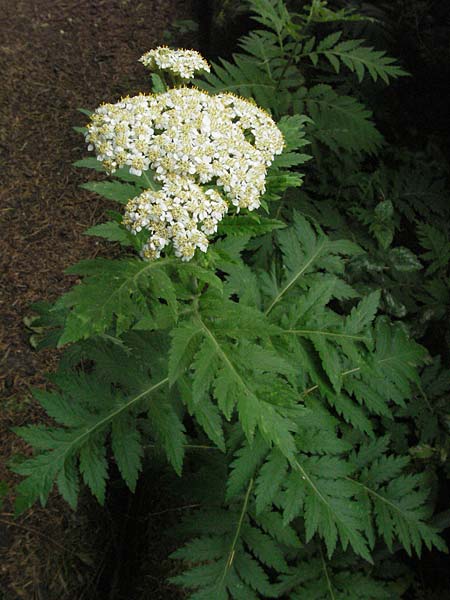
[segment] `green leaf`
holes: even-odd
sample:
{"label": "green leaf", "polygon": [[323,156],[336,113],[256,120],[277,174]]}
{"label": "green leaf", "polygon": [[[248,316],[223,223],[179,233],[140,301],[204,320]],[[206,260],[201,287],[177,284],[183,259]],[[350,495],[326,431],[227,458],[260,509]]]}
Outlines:
{"label": "green leaf", "polygon": [[[126,183],[121,183],[117,181],[104,181],[100,182],[94,181],[82,184],[80,187],[100,195],[110,200],[116,201],[121,204],[126,204],[131,199],[139,195],[142,190],[134,184]],[[77,166],[85,166],[78,163]]]}
{"label": "green leaf", "polygon": [[104,443],[104,436],[97,434],[88,439],[81,447],[79,451],[79,468],[84,481],[88,486],[101,505],[104,504],[107,474],[107,468],[106,453]]}
{"label": "green leaf", "polygon": [[63,333],[58,342],[59,346],[98,334],[102,333],[112,327],[115,334],[119,335],[131,327],[133,323],[151,314],[160,307],[160,299],[164,300],[174,315],[176,310],[176,297],[173,285],[164,271],[164,266],[171,261],[148,262],[137,259],[125,259],[117,260],[95,259],[80,262],[66,271],[71,274],[77,274],[84,277],[83,281],[62,297],[56,304],[57,309],[62,307],[71,309],[67,316]]}
{"label": "green leaf", "polygon": [[262,532],[259,528],[249,526],[243,527],[242,537],[245,542],[259,561],[268,567],[274,569],[279,573],[287,572],[289,569],[281,549],[275,541],[268,535]]}
{"label": "green leaf", "polygon": [[284,455],[279,450],[275,449],[269,453],[268,458],[259,471],[258,477],[256,481],[256,509],[259,514],[267,509],[274,499],[280,487],[286,476],[288,464]]}
{"label": "green leaf", "polygon": [[90,110],[85,108],[77,108],[78,112],[89,117],[93,114],[93,111]]}
{"label": "green leaf", "polygon": [[156,94],[166,92],[166,86],[162,79],[161,78],[157,73],[151,73],[152,87],[152,92]]}
{"label": "green leaf", "polygon": [[375,82],[380,78],[386,83],[389,83],[389,78],[395,78],[408,74],[395,63],[395,59],[388,57],[384,51],[379,51],[375,50],[371,47],[363,46],[364,40],[352,39],[333,44],[334,40],[338,41],[340,36],[331,40],[333,34],[324,40],[326,47],[319,45],[316,52],[322,52],[330,62],[337,72],[339,72],[339,61],[356,74],[359,82],[363,80],[366,70]]}
{"label": "green leaf", "polygon": [[212,72],[203,76],[204,81],[198,80],[195,82],[200,88],[212,93],[224,92],[225,91],[249,98],[254,98],[257,104],[263,108],[270,109],[274,106],[274,96],[277,85],[275,80],[267,76],[267,71],[253,59],[242,54],[233,54],[233,63],[220,58],[220,63],[212,63]]}
{"label": "green leaf", "polygon": [[241,215],[237,216],[225,216],[221,222],[220,222],[218,230],[219,234],[225,234],[229,236],[247,236],[252,237],[267,234],[277,229],[281,229],[286,226],[283,222],[275,219],[271,219],[250,215]]}
{"label": "green leaf", "polygon": [[151,402],[148,409],[148,415],[154,431],[154,435],[163,448],[169,461],[178,475],[181,475],[186,441],[185,430],[184,425],[170,404],[166,402]]}
{"label": "green leaf", "polygon": [[195,372],[192,387],[192,401],[194,406],[203,401],[204,398],[209,396],[209,392],[214,379],[215,363],[217,359],[216,353],[216,349],[210,338],[204,338],[201,343],[199,350],[196,354],[191,366]]}
{"label": "green leaf", "polygon": [[[171,579],[173,583],[196,590],[190,597],[204,600],[214,598],[227,600],[231,597],[237,600],[252,600],[261,597],[273,597],[275,590],[264,567],[269,564],[277,564],[285,568],[285,558],[269,535],[250,525],[248,515],[252,482],[250,482],[245,496],[241,502],[225,509],[220,508],[208,511],[200,510],[189,517],[187,525],[189,531],[195,536],[182,548],[176,551],[171,557],[188,563],[184,572]],[[253,551],[253,556],[244,545],[243,539]],[[211,524],[215,524],[215,534],[210,533]]]}
{"label": "green leaf", "polygon": [[118,242],[124,246],[135,246],[135,239],[129,231],[124,228],[126,227],[115,221],[110,221],[108,222],[99,224],[89,228],[83,233],[86,235],[96,236],[104,238],[112,242]]}
{"label": "green leaf", "polygon": [[426,223],[422,223],[417,226],[417,232],[420,244],[427,251],[420,255],[424,260],[430,263],[427,268],[427,274],[433,274],[442,269],[446,269],[450,261],[450,241],[447,233],[442,231],[436,227]]}
{"label": "green leaf", "polygon": [[400,272],[412,272],[420,270],[422,266],[420,262],[415,255],[415,254],[408,249],[404,247],[397,247],[392,249],[389,254],[389,260],[393,268]]}
{"label": "green leaf", "polygon": [[363,532],[365,528],[365,514],[360,510],[353,498],[354,494],[352,484],[343,478],[351,474],[351,466],[334,457],[305,457],[293,463],[294,468],[287,481],[288,488],[292,485],[296,486],[297,494],[297,511],[293,506],[293,497],[289,498],[290,508],[288,514],[290,518],[300,511],[304,512],[304,517],[306,529],[306,540],[308,541],[317,533],[323,538],[327,547],[328,556],[332,555],[336,547],[338,536],[344,549],[349,544],[356,553],[371,562],[371,558]]}
{"label": "green leaf", "polygon": [[268,452],[269,448],[267,444],[260,435],[256,435],[251,442],[246,441],[243,446],[238,449],[234,455],[234,459],[231,463],[230,468],[230,474],[227,481],[227,498],[228,500],[241,493],[250,480]]}
{"label": "green leaf", "polygon": [[200,335],[203,330],[198,324],[186,321],[171,331],[172,342],[169,354],[169,359],[168,368],[170,385],[173,385],[177,380],[190,366],[201,339]]}
{"label": "green leaf", "polygon": [[[79,470],[85,482],[99,501],[104,503],[108,465],[106,459],[106,436],[114,423],[113,444],[119,467],[128,483],[132,488],[139,460],[138,438],[130,432],[131,423],[126,431],[125,439],[117,440],[117,419],[128,417],[147,398],[169,382],[166,377],[155,384],[149,384],[146,376],[146,388],[137,382],[140,391],[127,397],[112,396],[111,383],[99,382],[94,371],[91,375],[65,375],[57,379],[67,397],[64,404],[56,400],[57,411],[53,411],[53,416],[60,422],[67,423],[68,427],[48,428],[38,426],[19,428],[17,433],[38,449],[39,453],[13,466],[13,470],[26,478],[18,485],[17,492],[16,512],[23,511],[39,499],[44,506],[56,480],[63,497],[75,507],[78,488],[75,458],[79,458]],[[178,470],[180,466],[180,443],[182,425],[169,417],[161,424],[163,444]],[[64,406],[72,406],[75,400],[82,405],[82,412],[77,408],[76,415],[81,421],[74,423],[70,408],[68,420],[64,415]],[[166,441],[163,436],[173,434],[175,439]],[[130,446],[123,446],[126,440],[130,441]],[[46,404],[51,405],[50,398],[45,399]]]}
{"label": "green leaf", "polygon": [[[419,557],[424,543],[429,550],[433,546],[446,552],[445,543],[434,528],[425,522],[430,514],[430,507],[427,501],[430,493],[425,476],[418,474],[405,473],[410,459],[399,456],[386,456],[382,454],[383,447],[366,454],[363,462],[366,466],[359,479],[351,478],[359,498],[368,512],[372,509],[374,514],[374,523],[379,534],[384,540],[388,547],[392,552],[394,539],[397,538],[409,555],[414,548]],[[359,453],[355,453],[355,459],[361,463],[360,455],[366,451],[362,448]]]}
{"label": "green leaf", "polygon": [[132,492],[136,490],[136,485],[139,473],[141,469],[141,461],[143,452],[141,438],[140,434],[136,427],[136,422],[128,415],[121,415],[112,421],[111,442],[112,448],[116,462],[122,477]]}
{"label": "green leaf", "polygon": [[226,451],[224,436],[222,426],[222,418],[216,406],[210,399],[205,397],[193,407],[192,403],[188,405],[189,413],[194,416],[207,435],[209,439],[213,441],[222,452]]}
{"label": "green leaf", "polygon": [[94,170],[100,172],[106,172],[101,162],[95,157],[87,157],[82,159],[78,160],[73,163],[74,166],[80,168],[86,168]]}
{"label": "green leaf", "polygon": [[[278,303],[289,298],[289,292],[297,286],[304,287],[308,281],[307,275],[325,270],[330,274],[341,274],[344,269],[344,263],[341,255],[350,255],[360,252],[360,248],[351,242],[335,241],[330,241],[320,228],[309,223],[307,219],[295,211],[293,218],[293,226],[286,230],[278,232],[277,236],[283,255],[283,278],[281,285],[272,277],[266,274],[262,276],[263,285],[267,293],[273,295],[264,314],[268,315]],[[335,285],[338,281],[335,278],[324,280],[326,288],[329,288],[331,282]],[[349,287],[340,285],[341,290],[352,291]]]}
{"label": "green leaf", "polygon": [[370,294],[361,300],[357,307],[353,308],[346,320],[346,332],[350,334],[356,334],[364,331],[373,321],[377,312],[380,301],[380,291],[375,291]]}
{"label": "green leaf", "polygon": [[79,491],[79,480],[77,466],[75,457],[66,458],[63,468],[58,473],[56,481],[59,492],[67,503],[70,505],[72,509],[76,510]]}
{"label": "green leaf", "polygon": [[373,153],[381,146],[383,139],[371,119],[372,113],[354,98],[349,96],[339,95],[329,86],[324,84],[319,84],[309,89],[304,101],[306,109],[314,124],[307,128],[307,135],[314,137],[333,151],[338,153],[342,150],[358,153],[364,152]]}
{"label": "green leaf", "polygon": [[[350,558],[344,554],[328,559],[319,547],[319,550],[298,561],[288,574],[280,576],[282,581],[278,588],[279,596],[288,597],[293,600],[302,600],[306,598],[313,598],[319,600],[359,600],[363,598],[373,600],[389,600],[398,596],[397,581],[393,586],[389,578],[391,562],[386,566],[383,578],[377,578],[377,571],[358,561]],[[393,569],[394,577],[398,577],[398,570],[394,564]]]}

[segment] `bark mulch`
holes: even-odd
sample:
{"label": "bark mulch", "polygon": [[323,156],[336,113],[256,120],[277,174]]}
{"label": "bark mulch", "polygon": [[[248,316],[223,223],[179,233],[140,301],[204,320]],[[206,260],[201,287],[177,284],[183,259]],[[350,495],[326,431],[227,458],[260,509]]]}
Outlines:
{"label": "bark mulch", "polygon": [[[64,269],[79,260],[110,252],[103,243],[82,235],[85,229],[101,220],[106,204],[78,186],[89,176],[71,166],[86,153],[83,139],[71,127],[84,124],[85,117],[76,111],[77,107],[94,108],[102,101],[114,101],[122,95],[148,89],[146,72],[137,60],[142,53],[161,42],[163,32],[174,19],[187,14],[188,3],[178,0],[0,0],[0,162],[2,173],[0,192],[0,287],[1,292],[0,359],[0,480],[12,487],[17,480],[7,469],[7,460],[16,453],[28,454],[29,450],[11,431],[11,427],[42,421],[42,412],[30,395],[30,387],[44,385],[44,373],[55,368],[58,357],[57,351],[35,352],[29,344],[29,333],[23,323],[32,303],[41,300],[54,300],[71,286],[73,279],[63,275]],[[90,589],[85,579],[99,572],[98,561],[86,531],[94,532],[95,524],[83,521],[83,515],[71,513],[60,499],[52,497],[46,509],[35,507],[18,520],[12,518],[10,498],[6,498],[0,517],[0,598],[66,600],[96,597],[92,591],[79,595],[79,589]],[[157,581],[153,598],[172,598]]]}

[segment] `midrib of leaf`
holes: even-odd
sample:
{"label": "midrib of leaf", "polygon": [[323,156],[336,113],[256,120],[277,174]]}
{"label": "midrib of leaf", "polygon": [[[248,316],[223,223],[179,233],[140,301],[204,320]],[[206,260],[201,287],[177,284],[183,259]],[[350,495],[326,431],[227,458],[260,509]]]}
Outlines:
{"label": "midrib of leaf", "polygon": [[146,181],[149,186],[150,189],[155,190],[155,188],[153,184],[149,178],[146,172],[144,171],[142,174]]}
{"label": "midrib of leaf", "polygon": [[302,478],[306,481],[313,491],[314,493],[335,517],[336,521],[338,521],[347,532],[349,528],[338,518],[332,506],[328,501],[323,495],[314,483],[305,470],[297,460],[295,460],[290,463],[301,473]]}
{"label": "midrib of leaf", "polygon": [[389,506],[395,511],[401,515],[405,520],[411,520],[405,514],[400,507],[389,500],[364,484],[350,477],[346,476],[345,479],[363,488],[369,494],[375,497],[381,501],[385,504]]}
{"label": "midrib of leaf", "polygon": [[[382,364],[391,361],[395,360],[402,356],[402,354],[399,354],[374,361],[378,364]],[[360,371],[362,367],[356,367],[346,371],[343,371],[340,375],[342,378],[349,375]],[[302,393],[302,397],[305,397],[319,388],[319,385],[314,385],[307,389]],[[403,357],[405,354],[403,352]]]}
{"label": "midrib of leaf", "polygon": [[320,491],[309,476],[308,474],[298,461],[294,460],[292,463],[295,468],[301,473],[302,478],[306,480],[315,493],[321,500],[325,504],[331,509],[332,508],[325,497],[324,497]]}
{"label": "midrib of leaf", "polygon": [[97,309],[101,310],[110,303],[112,298],[119,297],[121,293],[123,288],[129,286],[130,282],[134,281],[145,272],[156,268],[160,268],[165,265],[175,262],[174,259],[164,259],[158,262],[148,264],[143,266],[138,272],[133,274],[132,276],[125,279],[125,281],[109,295],[105,302],[100,305],[96,305]]}
{"label": "midrib of leaf", "polygon": [[320,553],[322,564],[323,570],[326,578],[328,590],[330,594],[330,596],[332,600],[336,600],[335,597],[332,587],[331,581],[329,577],[328,571],[325,559],[323,553],[322,547],[320,547]]}
{"label": "midrib of leaf", "polygon": [[246,514],[251,490],[253,486],[253,478],[251,478],[247,488],[246,494],[244,500],[239,519],[236,530],[230,549],[222,576],[218,584],[218,591],[221,591],[229,571],[234,561],[236,544],[237,544],[245,515]]}
{"label": "midrib of leaf", "polygon": [[[195,444],[183,444],[182,447],[188,450],[204,450],[221,451],[218,447],[214,446],[203,445]],[[158,448],[157,444],[145,444],[143,447],[144,449],[151,448]]]}
{"label": "midrib of leaf", "polygon": [[380,73],[380,71],[387,71],[396,65],[387,65],[383,64],[380,68],[379,63],[365,59],[351,53],[351,51],[347,52],[340,52],[342,51],[331,49],[333,50],[320,51],[321,55],[322,54],[330,53],[340,57],[344,57],[351,60],[353,62],[359,63],[369,70],[370,66],[375,72]]}
{"label": "midrib of leaf", "polygon": [[272,308],[279,302],[284,295],[301,276],[316,259],[319,256],[327,242],[327,240],[324,240],[317,250],[301,268],[288,282],[284,287],[277,295],[266,310],[264,314],[267,315],[271,312]]}
{"label": "midrib of leaf", "polygon": [[129,400],[124,404],[109,413],[93,425],[85,430],[76,438],[72,440],[68,445],[63,447],[61,452],[56,454],[56,458],[58,459],[70,453],[71,449],[76,449],[83,441],[116,417],[131,407],[145,396],[155,391],[164,385],[169,381],[168,376]]}
{"label": "midrib of leaf", "polygon": [[331,337],[336,337],[355,340],[358,341],[362,341],[367,342],[371,340],[368,337],[362,336],[353,335],[337,332],[319,330],[301,329],[288,329],[283,331],[286,333],[300,335],[321,335]]}
{"label": "midrib of leaf", "polygon": [[203,330],[212,341],[217,351],[224,361],[235,378],[242,387],[247,390],[248,393],[253,396],[255,395],[253,391],[249,388],[221,346],[217,339],[201,318],[201,317],[197,312],[197,316],[200,325]]}
{"label": "midrib of leaf", "polygon": [[410,196],[413,197],[417,197],[421,196],[428,197],[432,196],[440,199],[443,195],[438,192],[433,192],[432,190],[428,190],[424,191],[418,190],[419,191],[407,192],[400,192],[398,197],[402,198]]}
{"label": "midrib of leaf", "polygon": [[149,264],[144,266],[140,271],[136,273],[130,278],[123,282],[119,287],[110,297],[111,297],[120,292],[125,285],[131,281],[135,281],[137,277],[138,277],[148,270],[152,270],[154,268],[159,268],[162,266],[174,261],[170,259],[165,260]]}
{"label": "midrib of leaf", "polygon": [[263,65],[270,80],[273,81],[272,72],[271,73],[270,63],[272,58],[267,55],[265,51],[266,49],[265,45],[262,40],[258,39],[254,44],[258,46],[261,56],[256,56],[256,54],[252,54],[258,59],[263,59],[258,61],[257,65]]}

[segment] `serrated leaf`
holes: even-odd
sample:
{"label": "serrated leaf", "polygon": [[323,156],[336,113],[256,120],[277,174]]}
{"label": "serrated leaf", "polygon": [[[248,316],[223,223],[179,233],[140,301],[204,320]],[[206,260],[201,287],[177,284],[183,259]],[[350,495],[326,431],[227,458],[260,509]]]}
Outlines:
{"label": "serrated leaf", "polygon": [[83,233],[86,235],[101,237],[108,240],[108,241],[117,242],[124,246],[134,246],[134,236],[119,223],[115,221],[111,221],[99,224],[89,228]]}
{"label": "serrated leaf", "polygon": [[200,342],[201,327],[195,323],[188,322],[184,322],[171,332],[172,342],[169,354],[168,370],[170,385],[173,385],[177,379],[181,376],[190,365]]}
{"label": "serrated leaf", "polygon": [[98,158],[92,157],[88,157],[78,160],[73,163],[74,166],[80,168],[86,168],[94,170],[100,172],[105,172],[104,168],[101,162],[96,159]]}
{"label": "serrated leaf", "polygon": [[106,452],[102,436],[93,436],[82,445],[79,452],[79,464],[80,472],[86,485],[90,488],[94,496],[96,497],[100,504],[104,504],[107,474],[108,468],[106,458]]}
{"label": "serrated leaf", "polygon": [[258,466],[261,464],[269,449],[267,444],[260,435],[256,435],[251,442],[246,441],[242,447],[238,449],[234,455],[234,459],[231,463],[230,468],[230,474],[227,481],[227,498],[228,500],[242,492],[254,474]]}
{"label": "serrated leaf", "polygon": [[177,474],[181,475],[186,442],[185,429],[182,422],[169,403],[160,402],[150,402],[148,410],[148,415],[153,427],[154,435],[163,448],[169,461]]}
{"label": "serrated leaf", "polygon": [[347,317],[345,327],[346,331],[350,334],[356,334],[365,330],[373,321],[377,312],[380,300],[380,291],[375,291],[370,294],[361,300],[359,304],[354,308],[352,310],[349,316]]}
{"label": "serrated leaf", "polygon": [[[141,189],[135,185],[127,183],[123,183],[116,181],[104,181],[100,182],[94,181],[82,184],[80,187],[87,190],[98,194],[110,200],[116,201],[121,204],[126,204],[131,199],[140,194]],[[84,165],[80,165],[78,161],[77,166],[86,166]]]}
{"label": "serrated leaf", "polygon": [[260,469],[258,477],[256,481],[256,505],[257,513],[261,513],[271,504],[279,489],[286,475],[288,464],[284,455],[279,450],[275,449],[269,453],[269,457]]}
{"label": "serrated leaf", "polygon": [[137,429],[135,420],[127,416],[120,416],[112,421],[111,440],[112,448],[116,462],[122,477],[131,491],[135,491],[138,476],[141,469],[141,461],[143,452],[140,433]]}
{"label": "serrated leaf", "polygon": [[337,94],[329,85],[319,84],[309,89],[308,94],[305,99],[305,105],[314,125],[307,128],[307,135],[312,135],[336,153],[341,149],[357,153],[364,152],[374,153],[380,146],[383,139],[371,119],[372,113],[354,98]]}
{"label": "serrated leaf", "polygon": [[[117,335],[130,328],[135,321],[151,314],[150,307],[152,301],[157,310],[160,304],[159,299],[165,300],[171,309],[176,310],[175,293],[170,279],[163,271],[164,261],[148,262],[137,259],[125,259],[117,260],[96,259],[89,261],[82,261],[66,271],[71,274],[78,274],[84,277],[83,282],[77,285],[56,303],[56,308],[67,308],[71,309],[67,316],[63,333],[58,341],[59,346],[98,334],[102,333],[112,326]],[[148,291],[153,291],[152,296]]]}

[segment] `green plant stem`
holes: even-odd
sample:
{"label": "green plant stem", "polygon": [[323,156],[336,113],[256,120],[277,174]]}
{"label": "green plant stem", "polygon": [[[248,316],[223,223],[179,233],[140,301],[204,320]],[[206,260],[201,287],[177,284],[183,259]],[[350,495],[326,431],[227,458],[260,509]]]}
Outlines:
{"label": "green plant stem", "polygon": [[[220,449],[214,446],[202,445],[196,445],[186,444],[182,447],[188,450],[211,450],[220,451]],[[159,447],[155,444],[146,444],[146,445],[142,447],[149,449]]]}
{"label": "green plant stem", "polygon": [[322,564],[323,570],[326,578],[328,590],[330,594],[330,598],[333,600],[336,598],[333,591],[332,586],[327,567],[324,555],[323,556],[323,551],[321,545],[320,548],[320,553]]}
{"label": "green plant stem", "polygon": [[156,189],[153,183],[150,179],[145,171],[142,174],[142,175],[146,181],[149,186],[149,188],[153,191],[157,190]]}
{"label": "green plant stem", "polygon": [[253,478],[251,478],[247,488],[246,494],[244,500],[237,527],[232,543],[225,566],[221,579],[219,583],[219,592],[222,588],[223,584],[230,569],[232,565],[235,555],[236,544],[237,544],[242,526],[244,518],[246,513],[252,487],[253,487]]}
{"label": "green plant stem", "polygon": [[[319,388],[318,384],[315,385],[308,388],[303,392],[302,392],[301,396],[304,397],[308,395],[313,392]],[[342,372],[341,375],[342,378],[348,375],[352,374],[361,370],[361,367],[358,367]],[[381,362],[383,361],[378,361]]]}
{"label": "green plant stem", "polygon": [[[300,43],[300,39],[298,39],[294,47],[289,56],[289,59],[286,61],[282,71],[277,81],[277,83],[274,91],[275,95],[279,90],[282,81],[288,69],[293,63],[296,51]],[[284,53],[284,47],[281,47],[281,49]]]}

